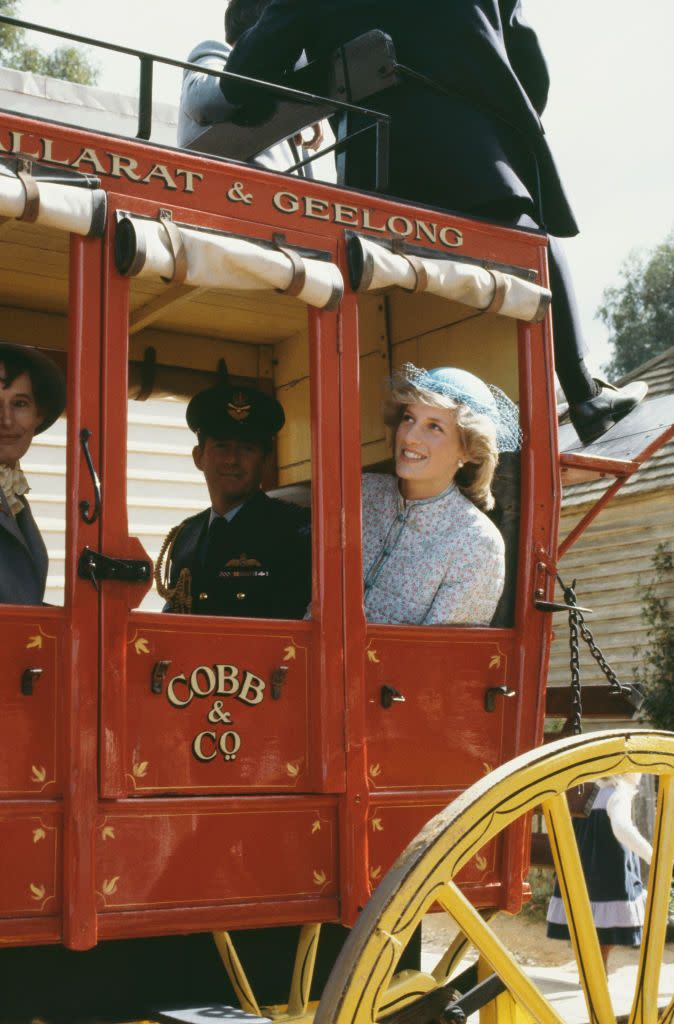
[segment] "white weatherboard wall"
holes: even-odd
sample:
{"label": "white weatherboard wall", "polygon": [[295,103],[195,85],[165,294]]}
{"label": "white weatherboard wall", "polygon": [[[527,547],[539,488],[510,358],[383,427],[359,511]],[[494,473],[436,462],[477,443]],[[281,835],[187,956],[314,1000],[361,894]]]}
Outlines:
{"label": "white weatherboard wall", "polygon": [[[668,543],[674,553],[674,441],[670,441],[659,450],[621,489],[560,563],[560,573],[565,582],[577,578],[577,603],[593,609],[594,614],[587,617],[587,622],[609,662],[623,682],[631,683],[634,668],[645,645],[645,627],[641,619],[640,587],[650,582],[653,575],[652,558],[658,543]],[[560,534],[564,537],[603,491],[609,481],[598,481],[569,487],[564,494]],[[634,371],[624,380],[643,379],[649,383],[649,398],[674,392],[674,347]],[[568,633],[566,615],[555,615],[555,641],[552,646],[549,685],[570,685]],[[602,683],[605,678],[581,641],[582,680],[593,684]],[[674,600],[674,582],[673,578],[662,594]]]}
{"label": "white weatherboard wall", "polygon": [[[164,537],[173,525],[208,506],[209,502],[203,476],[194,468],[191,453],[195,438],[184,421],[185,403],[174,401],[129,402],[128,451],[128,510],[130,535],[138,536],[151,558],[155,559]],[[31,487],[29,498],[33,512],[47,544],[50,558],[46,603],[57,604],[63,603],[65,542],[65,495],[66,429],[65,420],[61,419],[45,434],[37,437],[22,463]],[[161,608],[162,602],[154,591],[143,602],[144,609]],[[92,494],[88,479],[85,474],[83,497],[92,500]]]}

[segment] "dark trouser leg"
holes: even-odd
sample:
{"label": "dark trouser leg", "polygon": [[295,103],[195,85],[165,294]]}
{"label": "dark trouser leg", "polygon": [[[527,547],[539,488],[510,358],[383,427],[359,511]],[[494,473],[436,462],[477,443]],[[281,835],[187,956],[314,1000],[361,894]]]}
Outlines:
{"label": "dark trouser leg", "polygon": [[[552,297],[552,320],[556,371],[563,391],[570,404],[586,401],[597,393],[597,388],[592,379],[584,360],[587,350],[583,335],[571,276],[566,257],[559,239],[549,236],[548,256]],[[533,203],[524,199],[514,199],[495,201],[469,212],[475,215],[488,218],[508,226],[538,228],[533,215]]]}

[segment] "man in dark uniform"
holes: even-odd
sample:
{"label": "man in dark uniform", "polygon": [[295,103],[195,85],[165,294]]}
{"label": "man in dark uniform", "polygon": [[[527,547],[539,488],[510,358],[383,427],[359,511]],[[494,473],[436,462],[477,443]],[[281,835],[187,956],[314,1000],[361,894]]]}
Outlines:
{"label": "man in dark uniform", "polygon": [[204,473],[212,507],[184,521],[173,533],[168,550],[170,561],[168,585],[164,587],[168,611],[183,611],[202,614],[267,618],[302,618],[311,599],[311,547],[309,510],[266,495],[260,488],[266,461],[272,449],[272,439],[285,423],[284,410],[278,401],[258,390],[221,384],[194,395],[186,411],[187,425],[198,435],[193,457],[196,467]]}
{"label": "man in dark uniform", "polygon": [[43,603],[48,567],[48,556],[46,546],[33,517],[26,495],[31,489],[20,467],[20,460],[27,452],[35,435],[49,428],[64,410],[66,397],[65,380],[54,362],[35,348],[0,342],[0,603],[38,605]]}
{"label": "man in dark uniform", "polygon": [[[238,74],[279,82],[305,49],[310,59],[325,58],[340,44],[375,27],[392,36],[398,63],[405,66],[400,85],[363,102],[391,116],[390,191],[395,196],[515,226],[545,229],[551,236],[573,236],[578,230],[539,119],[547,102],[549,74],[536,34],[522,19],[520,0],[361,0],[272,0],[255,25],[241,36],[230,56],[227,69]],[[589,443],[632,409],[647,391],[646,385],[637,381],[619,390],[592,379],[583,360],[587,352],[566,261],[556,238],[550,238],[550,266],[556,369],[569,404],[571,418],[582,440]],[[345,175],[346,184],[368,190],[373,188],[373,131],[349,144]],[[230,101],[252,103],[252,89],[239,81],[221,81],[222,90]],[[351,130],[367,124],[351,115]]]}

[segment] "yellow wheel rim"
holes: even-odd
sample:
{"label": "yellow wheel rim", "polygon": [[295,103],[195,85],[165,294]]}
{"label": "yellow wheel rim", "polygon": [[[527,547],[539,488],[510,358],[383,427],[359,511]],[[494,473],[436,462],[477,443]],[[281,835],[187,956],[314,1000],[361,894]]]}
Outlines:
{"label": "yellow wheel rim", "polygon": [[[421,919],[434,903],[440,903],[503,983],[515,1003],[539,1024],[565,1024],[552,1005],[537,989],[477,911],[468,903],[453,880],[464,865],[490,840],[539,804],[543,807],[587,1007],[589,1024],[616,1024],[565,794],[580,783],[604,776],[635,772],[655,774],[660,778],[644,936],[629,1024],[658,1024],[657,992],[666,929],[674,847],[674,734],[643,730],[622,730],[564,739],[530,752],[506,764],[475,784],[425,826],[380,884],[342,950],[316,1012],[315,1024],[373,1024],[386,1019],[392,1010],[390,1000],[396,964]],[[670,1022],[674,1016],[674,1009],[668,1008],[661,1019]]]}

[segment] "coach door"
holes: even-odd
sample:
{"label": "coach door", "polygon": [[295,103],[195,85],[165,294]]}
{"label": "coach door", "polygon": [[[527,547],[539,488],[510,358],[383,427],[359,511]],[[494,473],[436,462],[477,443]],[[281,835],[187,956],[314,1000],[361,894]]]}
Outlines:
{"label": "coach door", "polygon": [[[349,442],[360,447],[362,472],[391,477],[394,467],[391,431],[383,420],[385,380],[407,363],[428,369],[441,366],[461,367],[500,387],[519,407],[525,438],[523,453],[502,455],[493,490],[497,498],[496,521],[506,545],[507,580],[502,600],[485,623],[423,624],[429,607],[425,576],[432,571],[432,522],[425,551],[418,547],[419,563],[401,565],[396,588],[389,587],[390,606],[381,621],[362,622],[363,593],[359,569],[347,571],[346,615],[351,635],[359,635],[364,691],[366,754],[364,787],[368,793],[369,881],[372,887],[420,827],[458,793],[518,751],[518,744],[533,745],[533,700],[541,658],[533,633],[523,645],[524,629],[541,630],[529,596],[532,581],[523,578],[519,539],[537,535],[541,542],[550,537],[551,521],[537,521],[532,498],[537,486],[551,487],[553,463],[542,432],[535,479],[529,449],[531,417],[547,422],[546,394],[531,395],[533,410],[519,383],[530,380],[533,367],[543,380],[547,351],[540,324],[523,324],[524,308],[480,313],[492,275],[477,263],[482,251],[503,252],[502,264],[520,262],[522,268],[538,268],[539,254],[527,239],[484,238],[487,229],[464,223],[456,233],[465,248],[451,259],[429,248],[396,247],[355,236],[348,242],[358,305],[361,432]],[[508,854],[495,844],[467,866],[462,877],[475,901],[492,900]],[[531,270],[513,284],[512,267],[501,266],[511,296],[521,290],[535,314],[542,292]],[[359,482],[346,475],[347,523],[358,523]],[[349,552],[361,538],[350,536]],[[406,513],[402,506],[397,513],[402,522]],[[357,665],[346,673],[353,679]]]}
{"label": "coach door", "polygon": [[[211,217],[208,226],[140,204],[111,213],[106,311],[104,503],[101,575],[103,666],[101,705],[101,788],[103,797],[148,797],[157,795],[292,794],[339,790],[344,783],[338,722],[341,693],[328,680],[338,678],[340,658],[338,407],[331,394],[338,375],[334,309],[340,298],[341,278],[329,251],[319,251],[304,238],[286,238],[280,249],[263,227],[242,239],[241,225]],[[226,614],[191,614],[184,584],[154,575],[152,567],[169,556],[175,527],[187,520],[188,548],[202,552],[209,526],[210,501],[204,478],[192,459],[196,439],[184,420],[187,403],[194,394],[227,380],[234,417],[250,416],[250,388],[271,396],[283,406],[286,422],[265,462],[262,489],[278,502],[291,503],[305,547],[313,535],[313,583],[302,602],[282,601],[275,619],[255,617],[255,594],[269,582],[269,565],[260,561],[260,531],[274,533],[276,521],[259,517],[222,572],[236,580],[233,597],[240,603]],[[277,591],[302,594],[309,564],[299,556],[287,559]],[[196,606],[201,599],[195,572],[187,587]]]}
{"label": "coach door", "polygon": [[[103,226],[104,194],[83,186],[77,175],[59,175],[60,184],[45,183],[39,169],[8,159],[0,162],[0,314],[4,359],[3,417],[0,426],[0,461],[6,466],[19,459],[23,478],[2,480],[9,490],[0,497],[0,541],[2,669],[0,708],[0,942],[8,943],[25,934],[37,942],[82,942],[83,935],[65,893],[87,887],[87,867],[77,853],[81,837],[93,822],[94,775],[80,770],[96,733],[97,609],[77,571],[73,553],[86,544],[98,545],[98,527],[95,482],[86,465],[97,458],[100,436],[97,391],[98,376],[100,240],[80,237]],[[52,405],[59,391],[58,370],[66,380],[66,409]],[[40,411],[39,421],[30,421],[30,389]],[[87,391],[80,390],[80,378],[90,382]]]}

